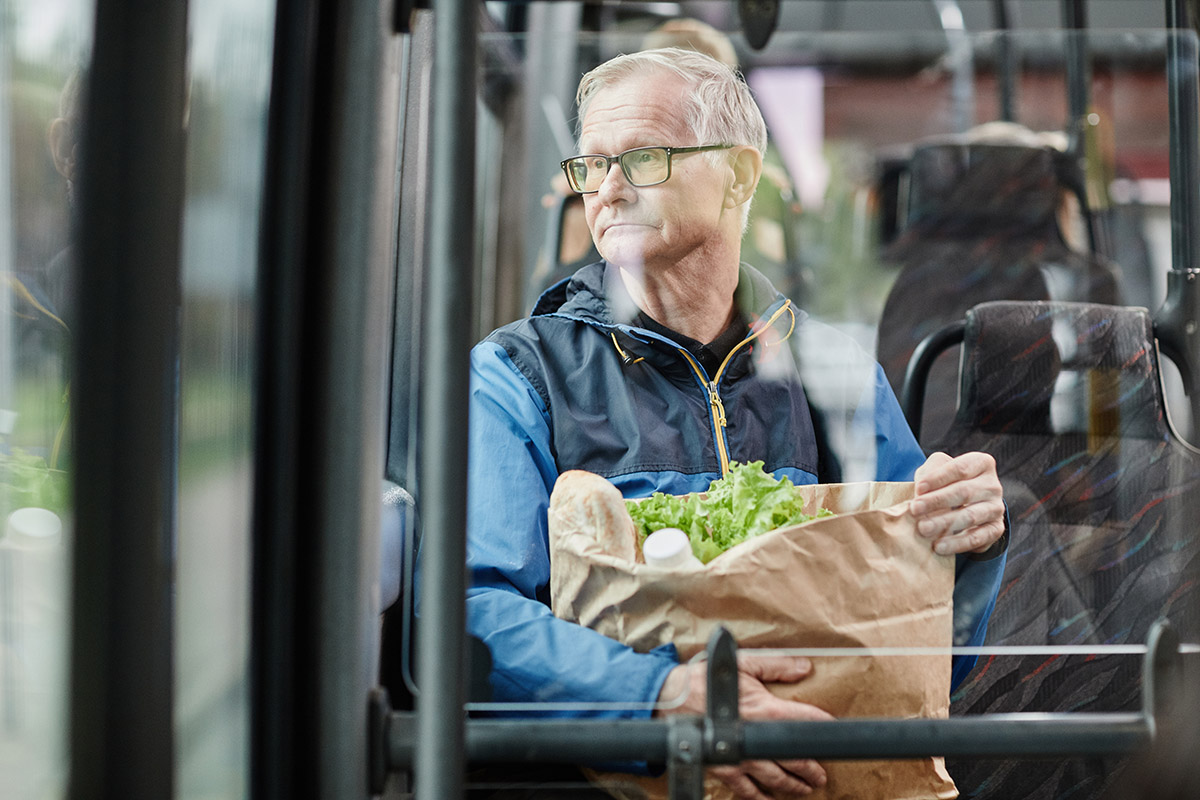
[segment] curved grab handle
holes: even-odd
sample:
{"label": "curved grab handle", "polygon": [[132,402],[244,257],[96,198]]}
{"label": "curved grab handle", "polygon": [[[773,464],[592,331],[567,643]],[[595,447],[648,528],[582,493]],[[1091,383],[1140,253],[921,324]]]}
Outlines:
{"label": "curved grab handle", "polygon": [[925,337],[914,350],[908,364],[901,389],[900,401],[902,410],[916,439],[920,438],[921,420],[927,380],[932,364],[940,354],[951,347],[964,341],[966,322],[960,319]]}

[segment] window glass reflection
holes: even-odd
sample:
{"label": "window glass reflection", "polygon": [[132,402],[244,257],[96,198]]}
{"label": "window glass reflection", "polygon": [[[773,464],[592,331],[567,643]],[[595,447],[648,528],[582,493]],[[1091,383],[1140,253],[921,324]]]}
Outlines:
{"label": "window glass reflection", "polygon": [[251,399],[257,238],[272,47],[273,2],[191,2],[186,203],[184,212],[179,475],[178,588],[176,643],[176,704],[179,798],[236,798],[248,795],[248,681],[251,460]]}
{"label": "window glass reflection", "polygon": [[71,521],[70,494],[71,451],[68,428],[72,248],[70,244],[82,93],[90,32],[90,10],[86,3],[8,4],[0,36],[0,518],[0,689],[0,797],[54,797],[62,793],[66,776],[66,705]]}

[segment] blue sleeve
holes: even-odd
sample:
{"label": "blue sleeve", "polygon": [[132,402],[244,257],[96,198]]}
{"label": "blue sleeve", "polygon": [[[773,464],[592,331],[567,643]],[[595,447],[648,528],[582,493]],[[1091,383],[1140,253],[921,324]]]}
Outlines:
{"label": "blue sleeve", "polygon": [[[549,606],[550,563],[546,516],[550,494],[558,473],[551,451],[549,415],[540,397],[501,347],[487,341],[473,350],[471,376],[468,533],[468,565],[471,583],[467,600],[468,629],[488,646],[493,660],[491,684],[496,702],[572,703],[575,707],[541,712],[551,716],[648,717],[668,672],[678,663],[672,646],[642,654],[590,629],[554,617]],[[641,709],[584,708],[588,704],[644,704]]]}
{"label": "blue sleeve", "polygon": [[[958,646],[981,646],[985,641],[988,621],[996,603],[1006,562],[1006,552],[997,557],[985,560],[972,559],[966,553],[956,557],[956,573],[953,597],[953,645]],[[874,394],[877,481],[912,481],[916,469],[925,461],[925,456],[911,431],[881,367],[877,366]],[[977,656],[955,656],[952,660],[952,690],[967,676],[977,661]]]}
{"label": "blue sleeve", "polygon": [[[985,641],[988,622],[995,605],[1000,590],[1007,557],[1007,551],[987,560],[972,559],[968,554],[960,554],[956,560],[956,577],[953,597],[954,607],[954,646],[982,646]],[[951,686],[952,690],[959,685],[975,665],[978,657],[973,656],[956,656],[953,661]],[[1006,511],[1006,526],[1009,524]]]}
{"label": "blue sleeve", "polygon": [[860,408],[870,408],[874,410],[874,430],[876,466],[876,481],[911,481],[917,468],[925,462],[926,457],[911,430],[881,366],[876,363],[874,384],[871,388],[873,395],[869,404],[860,404]]}

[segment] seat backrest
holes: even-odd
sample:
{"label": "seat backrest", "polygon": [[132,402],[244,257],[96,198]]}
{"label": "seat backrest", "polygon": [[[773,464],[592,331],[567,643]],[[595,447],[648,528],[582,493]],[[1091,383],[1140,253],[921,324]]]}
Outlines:
{"label": "seat backrest", "polygon": [[[416,590],[419,544],[418,518],[415,500],[408,490],[384,479],[382,492],[380,585],[382,618],[380,652],[380,685],[387,690],[392,708],[398,710],[414,709],[414,690],[416,682],[416,650],[418,638],[418,623]],[[468,695],[474,703],[490,700],[490,653],[482,641],[469,634],[466,643],[469,653]]]}
{"label": "seat backrest", "polygon": [[[1165,409],[1151,319],[1146,309],[1066,302],[994,302],[979,305],[966,314],[959,407],[949,431],[935,446],[953,454],[979,449],[996,456],[1012,524],[1005,580],[989,627],[988,644],[1017,645],[1143,644],[1153,621],[1166,616],[1188,642],[1200,636],[1196,589],[1200,554],[1195,529],[1200,510],[1200,456],[1173,435]],[[1141,707],[1139,658],[1032,655],[984,657],[953,698],[953,714],[1029,711],[1133,711]],[[951,762],[951,771],[968,797],[1096,798],[1118,776],[1123,760],[1049,762]]]}
{"label": "seat backrest", "polygon": [[382,618],[380,664],[380,683],[387,690],[392,708],[408,710],[414,706],[411,688],[411,646],[415,638],[412,590],[412,575],[415,567],[416,547],[416,508],[413,496],[400,486],[385,480],[382,489],[380,586]]}
{"label": "seat backrest", "polygon": [[1146,309],[1071,302],[1000,302],[981,303],[967,313],[958,407],[953,425],[958,429],[981,432],[1051,436],[1088,435],[1090,442],[1111,438],[1164,441],[1169,435],[1151,319]]}
{"label": "seat backrest", "polygon": [[[1049,147],[950,141],[924,144],[914,150],[910,163],[909,211],[905,230],[882,252],[883,259],[901,268],[886,300],[879,326],[877,356],[893,388],[898,392],[909,360],[918,343],[947,324],[962,319],[969,308],[991,300],[1117,302],[1115,271],[1106,260],[1068,247],[1058,223],[1058,210],[1067,190],[1062,175],[1069,167],[1063,154]],[[945,432],[956,405],[957,369],[953,350],[937,360],[930,372],[921,442],[926,445]]]}
{"label": "seat backrest", "polygon": [[386,612],[400,599],[405,568],[411,569],[415,548],[413,531],[415,527],[415,502],[411,494],[400,486],[385,480],[383,484],[381,523],[381,571],[380,575],[381,609]]}

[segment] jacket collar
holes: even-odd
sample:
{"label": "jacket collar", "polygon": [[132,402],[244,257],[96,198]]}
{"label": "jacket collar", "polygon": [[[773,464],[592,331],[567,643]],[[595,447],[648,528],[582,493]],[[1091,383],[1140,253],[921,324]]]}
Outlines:
{"label": "jacket collar", "polygon": [[[628,366],[639,360],[647,360],[665,374],[693,376],[693,371],[677,343],[632,323],[638,311],[613,266],[601,261],[582,268],[572,276],[547,289],[538,300],[533,311],[534,316],[565,316],[591,324],[612,339]],[[749,319],[752,333],[771,321],[771,331],[763,333],[761,339],[739,348],[723,376],[738,377],[750,369],[753,361],[747,357],[762,344],[788,338],[794,326],[803,320],[804,313],[795,309],[760,272],[743,262],[734,299]]]}

